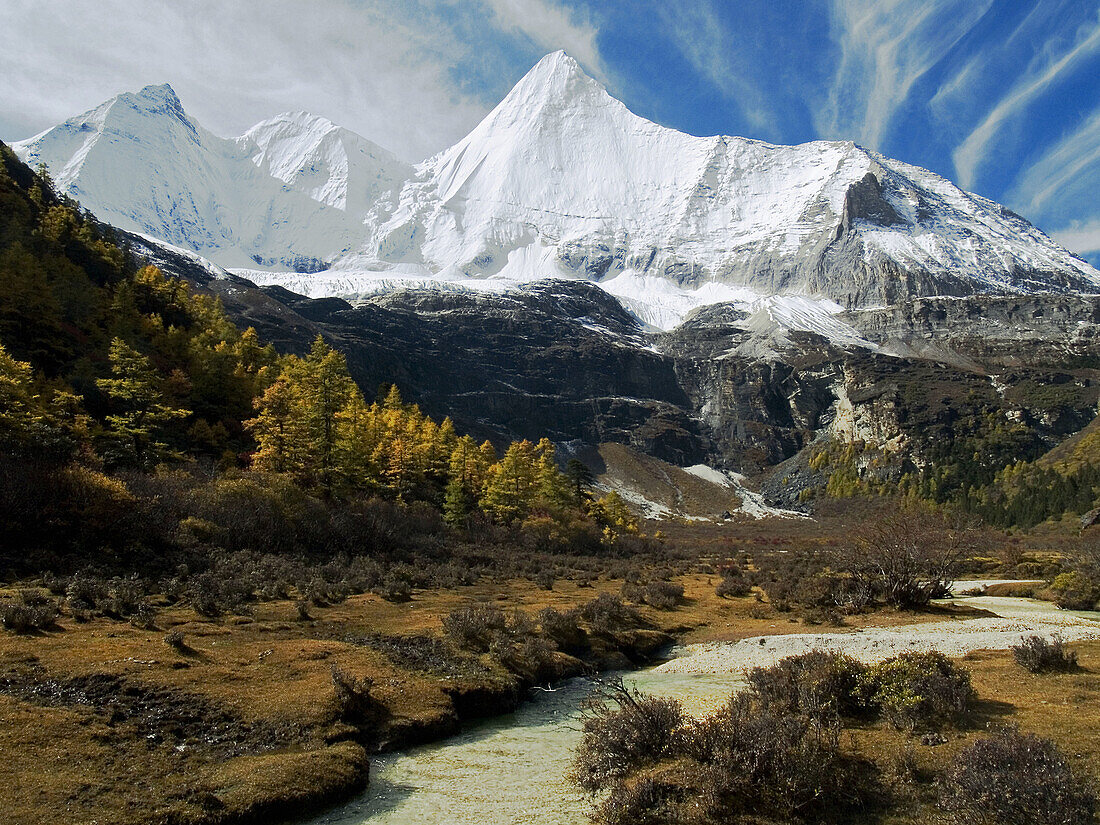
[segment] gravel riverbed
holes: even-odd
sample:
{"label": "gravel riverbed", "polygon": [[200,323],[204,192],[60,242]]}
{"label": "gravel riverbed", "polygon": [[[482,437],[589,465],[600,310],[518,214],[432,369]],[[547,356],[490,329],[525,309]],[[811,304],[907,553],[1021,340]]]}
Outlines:
{"label": "gravel riverbed", "polygon": [[[958,619],[882,628],[868,628],[857,630],[753,637],[735,642],[704,643],[682,647],[674,651],[675,658],[655,669],[661,673],[696,674],[716,674],[744,672],[754,667],[771,665],[785,657],[818,649],[839,651],[867,663],[877,662],[907,651],[938,651],[956,659],[976,650],[1008,650],[1029,635],[1060,636],[1065,643],[1100,638],[1100,614],[1060,610],[1051,603],[1008,597],[968,596],[953,599],[954,603],[970,605],[997,614],[993,617]],[[993,582],[956,582],[955,593],[962,593]]]}

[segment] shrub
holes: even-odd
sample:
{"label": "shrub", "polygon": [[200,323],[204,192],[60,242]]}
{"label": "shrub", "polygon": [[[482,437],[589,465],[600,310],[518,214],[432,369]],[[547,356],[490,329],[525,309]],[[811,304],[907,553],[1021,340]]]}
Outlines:
{"label": "shrub", "polygon": [[1092,610],[1100,600],[1100,584],[1091,576],[1080,570],[1058,575],[1053,581],[1050,589],[1054,596],[1054,600],[1062,609],[1081,610]]}
{"label": "shrub", "polygon": [[316,606],[321,607],[328,606],[331,602],[329,585],[320,577],[316,577],[298,587],[299,591],[303,600]]}
{"label": "shrub", "polygon": [[144,588],[140,580],[132,578],[125,579],[115,578],[110,581],[106,589],[106,596],[102,605],[104,612],[115,618],[128,616],[135,612],[143,602]]}
{"label": "shrub", "polygon": [[682,795],[678,786],[646,776],[630,782],[618,781],[613,783],[606,797],[596,808],[593,819],[604,825],[666,825],[666,823],[679,821],[673,800]]}
{"label": "shrub", "polygon": [[297,620],[303,622],[312,620],[312,616],[310,613],[310,601],[304,598],[296,600],[295,604]]}
{"label": "shrub", "polygon": [[769,602],[776,611],[787,612],[791,610],[794,591],[794,587],[787,578],[781,578],[774,581],[769,581],[762,584],[762,588],[767,596]]}
{"label": "shrub", "polygon": [[921,653],[911,652],[901,654],[869,667],[862,676],[860,689],[867,706],[879,712],[898,729],[937,728],[945,724],[959,721],[968,711],[975,694],[967,670],[957,666],[940,652]]}
{"label": "shrub", "polygon": [[218,617],[223,611],[220,596],[220,582],[214,574],[208,572],[195,577],[191,582],[190,591],[190,598],[191,604],[196,613],[209,618]]}
{"label": "shrub", "polygon": [[875,795],[876,781],[872,771],[839,750],[839,726],[808,717],[777,714],[762,708],[751,695],[737,694],[715,715],[690,725],[683,737],[683,753],[708,768],[705,797],[709,821],[740,821],[739,816],[756,814],[785,821],[792,819],[815,821],[836,819],[837,813],[868,806]]}
{"label": "shrub", "polygon": [[0,622],[6,629],[21,633],[47,629],[53,625],[59,614],[59,608],[57,603],[48,599],[43,603],[29,605],[24,603],[6,602],[0,605]]}
{"label": "shrub", "polygon": [[682,709],[676,700],[648,696],[626,687],[620,679],[606,684],[585,705],[582,726],[582,739],[574,758],[572,776],[581,787],[593,793],[607,787],[613,782],[624,778],[645,765],[656,763],[672,753],[677,732],[683,721]]}
{"label": "shrub", "polygon": [[817,625],[826,624],[836,627],[844,626],[845,622],[843,614],[834,608],[815,607],[802,612],[802,620],[806,623],[812,625]]}
{"label": "shrub", "polygon": [[872,603],[874,598],[873,588],[865,581],[852,576],[825,571],[803,578],[794,589],[794,597],[796,601],[805,606],[822,610],[830,610],[841,608],[849,612],[859,612]]}
{"label": "shrub", "polygon": [[775,715],[803,715],[821,720],[840,716],[853,717],[861,715],[868,709],[861,699],[859,687],[867,666],[844,654],[816,650],[805,654],[788,657],[767,668],[754,668],[748,675],[748,682],[751,690],[763,709]]}
{"label": "shrub", "polygon": [[342,669],[334,662],[331,667],[331,677],[334,690],[337,712],[340,718],[350,722],[369,720],[377,714],[378,707],[371,695],[373,681],[369,678],[357,678]]}
{"label": "shrub", "polygon": [[725,572],[721,581],[716,588],[717,595],[722,598],[730,598],[747,596],[751,592],[752,586],[740,568],[730,568]]}
{"label": "shrub", "polygon": [[655,581],[644,584],[640,582],[628,579],[623,585],[621,591],[622,598],[636,604],[647,604],[658,609],[670,610],[675,608],[684,595],[684,587],[673,583],[664,581]]}
{"label": "shrub", "polygon": [[107,586],[98,578],[90,575],[78,573],[71,578],[66,589],[66,596],[70,608],[89,610],[95,609],[99,603],[107,599]]}
{"label": "shrub", "polygon": [[545,638],[535,635],[518,635],[514,638],[499,633],[490,645],[489,653],[511,672],[532,679],[554,679],[560,677],[560,669],[555,666],[555,651],[553,645]]}
{"label": "shrub", "polygon": [[579,625],[579,611],[574,609],[564,612],[559,611],[552,607],[545,607],[538,613],[538,620],[543,633],[563,650],[574,650],[584,647],[586,639],[584,631]]}
{"label": "shrub", "polygon": [[34,588],[24,588],[19,590],[19,596],[22,604],[31,607],[43,606],[50,602],[49,598],[39,590]]}
{"label": "shrub", "polygon": [[623,604],[620,598],[605,592],[581,606],[580,611],[582,617],[588,624],[593,634],[609,636],[620,631],[639,627],[643,623],[641,615],[635,610]]}
{"label": "shrub", "polygon": [[131,625],[137,628],[147,630],[151,630],[155,629],[155,625],[156,609],[146,601],[141,600],[128,618]]}
{"label": "shrub", "polygon": [[481,653],[488,652],[495,638],[507,631],[507,619],[503,611],[491,606],[468,606],[451,611],[442,621],[445,636],[457,647]]}
{"label": "shrub", "polygon": [[164,638],[165,644],[179,652],[188,652],[191,648],[186,644],[184,631],[175,628],[167,632]]}
{"label": "shrub", "polygon": [[55,596],[64,596],[66,591],[67,583],[67,579],[54,575],[52,572],[48,571],[42,574],[42,586]]}
{"label": "shrub", "polygon": [[622,599],[635,604],[645,604],[646,588],[642,583],[628,580],[624,582],[620,591]]}
{"label": "shrub", "polygon": [[958,821],[970,823],[997,823],[1001,825],[1092,825],[1098,802],[1094,789],[1080,777],[1075,776],[1064,756],[1053,742],[1036,736],[1008,729],[978,741],[958,754],[937,783],[941,808],[954,813]]}
{"label": "shrub", "polygon": [[402,603],[409,602],[412,598],[412,590],[411,586],[407,580],[391,575],[390,574],[376,590],[377,594],[386,601],[394,603]]}
{"label": "shrub", "polygon": [[645,586],[644,595],[644,601],[651,606],[663,610],[673,610],[684,596],[684,590],[683,586],[670,582],[656,581]]}
{"label": "shrub", "polygon": [[1021,644],[1014,646],[1012,650],[1017,663],[1032,673],[1063,672],[1074,670],[1077,666],[1077,653],[1065,648],[1060,637],[1055,636],[1049,640],[1036,634],[1022,640]]}

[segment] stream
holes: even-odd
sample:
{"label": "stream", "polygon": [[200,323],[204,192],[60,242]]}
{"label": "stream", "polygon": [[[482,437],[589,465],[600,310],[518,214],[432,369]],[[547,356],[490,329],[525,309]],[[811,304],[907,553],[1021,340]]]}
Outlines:
{"label": "stream", "polygon": [[[511,825],[521,823],[544,825],[577,825],[586,821],[590,802],[566,777],[574,749],[580,739],[580,705],[594,688],[590,681],[578,678],[557,686],[554,690],[533,689],[531,700],[514,713],[492,718],[471,726],[452,738],[402,752],[372,758],[370,786],[363,796],[310,821],[308,825]],[[683,673],[652,669],[623,675],[626,684],[652,694],[679,698],[689,714],[702,715],[722,704],[731,693],[745,684],[739,673]],[[1088,637],[1100,637],[1100,624],[1094,620],[1095,614],[1075,614],[1038,601],[977,596],[955,599],[956,603],[974,604],[1003,616],[1036,621],[1036,630],[1045,629],[1044,620],[1058,617],[1060,624],[1079,617]],[[838,642],[860,634],[828,634]],[[946,622],[943,630],[950,634],[953,622]]]}
{"label": "stream", "polygon": [[[573,752],[580,739],[580,705],[593,689],[591,681],[577,677],[550,691],[533,689],[532,699],[515,712],[483,721],[442,742],[429,744],[398,754],[388,754],[372,758],[370,787],[362,797],[311,821],[311,825],[500,825],[512,824],[573,825],[587,821],[588,800],[566,778]],[[688,711],[699,714],[722,703],[743,681],[729,675],[680,675],[642,671],[623,675],[626,684],[652,694],[679,697]]]}

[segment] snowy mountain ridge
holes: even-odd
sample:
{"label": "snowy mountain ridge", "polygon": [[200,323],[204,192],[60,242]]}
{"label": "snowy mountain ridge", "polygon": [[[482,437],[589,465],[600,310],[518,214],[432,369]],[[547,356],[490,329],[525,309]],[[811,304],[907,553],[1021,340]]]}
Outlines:
{"label": "snowy mountain ridge", "polygon": [[76,198],[100,218],[125,230],[146,234],[200,254],[223,267],[266,266],[282,269],[320,269],[361,241],[365,213],[388,187],[398,186],[410,170],[388,152],[322,118],[300,113],[281,115],[256,125],[240,138],[226,139],[212,134],[187,115],[173,89],[166,84],[119,96],[13,147],[22,160],[33,166],[45,162],[59,188]]}
{"label": "snowy mountain ridge", "polygon": [[884,305],[906,297],[994,292],[1100,292],[1100,274],[1004,207],[960,189],[938,175],[844,142],[817,141],[797,146],[777,146],[740,137],[694,137],[655,124],[630,112],[562,51],[544,57],[464,139],[413,168],[360,136],[306,113],[280,114],[234,139],[217,138],[188,117],[169,86],[153,87],[117,98],[13,147],[27,163],[45,162],[59,184],[105,220],[195,251],[260,283],[275,283],[313,297],[332,295],[353,298],[396,288],[501,289],[546,277],[594,280],[651,327],[670,329],[699,305],[734,301],[762,329],[809,329],[846,345],[862,345],[857,334],[835,318],[846,305]]}

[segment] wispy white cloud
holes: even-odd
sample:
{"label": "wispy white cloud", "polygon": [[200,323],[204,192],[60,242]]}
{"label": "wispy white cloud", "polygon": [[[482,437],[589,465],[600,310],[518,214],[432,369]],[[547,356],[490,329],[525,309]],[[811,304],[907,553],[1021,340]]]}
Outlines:
{"label": "wispy white cloud", "polygon": [[952,155],[961,185],[968,188],[973,186],[980,167],[986,155],[986,147],[1008,120],[1018,115],[1039,97],[1065,73],[1074,71],[1080,63],[1100,53],[1100,11],[1091,26],[1082,26],[1068,48],[1059,50],[1050,46],[1040,51],[1019,80],[957,148]]}
{"label": "wispy white cloud", "polygon": [[[324,115],[411,160],[418,160],[462,137],[486,113],[499,89],[486,93],[462,68],[490,65],[518,77],[545,50],[564,47],[596,72],[601,66],[594,26],[550,0],[419,0],[332,0],[323,5],[285,0],[182,0],[170,3],[121,0],[74,3],[63,0],[6,0],[0,32],[0,138],[18,140],[89,108],[118,93],[153,83],[171,82],[191,115],[220,135],[238,135],[255,122],[285,110],[300,109]],[[514,46],[521,35],[526,46]]]}
{"label": "wispy white cloud", "polygon": [[[1066,191],[1079,185],[1084,179],[1095,180],[1088,172],[1100,173],[1100,111],[1096,111],[1077,129],[1058,142],[1027,170],[1009,195],[1009,199],[1020,208],[1030,213],[1036,213],[1047,208]],[[1090,182],[1088,188],[1095,193],[1095,185]]]}
{"label": "wispy white cloud", "polygon": [[671,39],[684,59],[722,94],[744,117],[752,127],[760,132],[774,131],[777,127],[776,114],[769,105],[763,92],[750,73],[739,64],[734,35],[709,5],[702,3],[667,5],[662,3],[657,7],[663,34]]}
{"label": "wispy white cloud", "polygon": [[606,75],[597,44],[598,30],[589,16],[577,10],[569,9],[551,0],[485,0],[493,14],[496,27],[501,30],[521,32],[543,51],[548,52],[563,49],[595,76],[603,79]]}
{"label": "wispy white cloud", "polygon": [[1065,228],[1051,233],[1051,237],[1066,248],[1080,255],[1085,255],[1100,252],[1100,217],[1084,222],[1076,222]]}
{"label": "wispy white cloud", "polygon": [[955,46],[991,6],[994,0],[833,0],[833,36],[839,51],[838,67],[826,105],[818,112],[817,125],[821,134],[832,137],[853,137],[873,148],[881,148],[883,137],[897,108],[904,103],[914,83]]}

